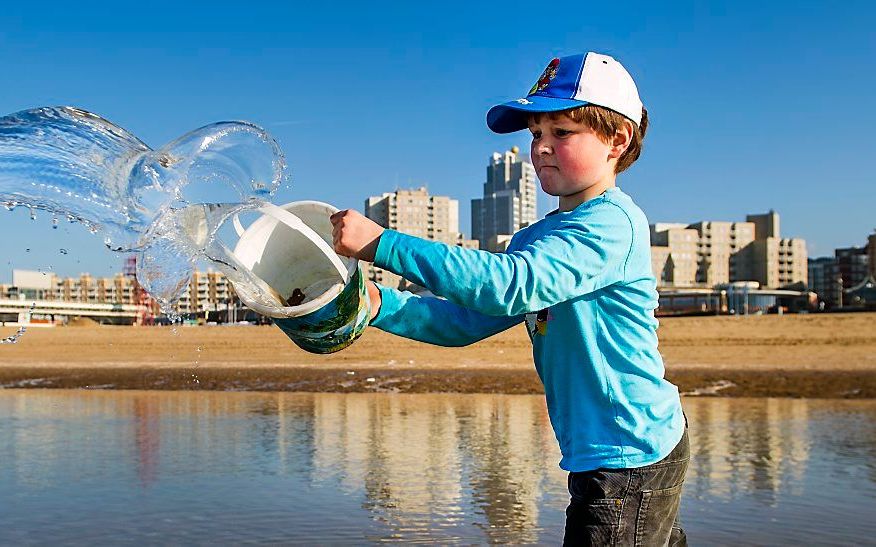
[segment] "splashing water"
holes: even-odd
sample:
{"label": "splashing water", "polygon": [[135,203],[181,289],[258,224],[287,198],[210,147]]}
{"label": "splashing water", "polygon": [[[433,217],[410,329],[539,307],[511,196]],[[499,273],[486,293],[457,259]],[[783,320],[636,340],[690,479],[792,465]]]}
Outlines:
{"label": "splashing water", "polygon": [[21,337],[25,334],[26,330],[26,326],[19,326],[18,330],[13,334],[4,338],[0,339],[0,345],[5,344],[16,344]]}
{"label": "splashing water", "polygon": [[[26,333],[27,327],[22,324],[15,333],[9,336],[0,339],[0,345],[9,344],[16,344],[21,337]],[[36,304],[34,301],[27,313],[28,317],[33,314]]]}
{"label": "splashing water", "polygon": [[220,122],[194,130],[154,151],[132,134],[95,114],[71,107],[47,107],[19,112],[0,118],[0,202],[9,210],[24,205],[35,219],[35,210],[49,211],[56,227],[59,216],[84,225],[91,233],[102,233],[106,246],[117,252],[137,252],[137,279],[158,302],[165,313],[173,316],[172,307],[190,279],[196,260],[207,259],[230,278],[247,284],[256,300],[274,303],[269,287],[247,270],[236,267],[230,250],[216,237],[221,226],[235,214],[261,207],[286,178],[284,157],[276,141],[258,126],[244,122]]}

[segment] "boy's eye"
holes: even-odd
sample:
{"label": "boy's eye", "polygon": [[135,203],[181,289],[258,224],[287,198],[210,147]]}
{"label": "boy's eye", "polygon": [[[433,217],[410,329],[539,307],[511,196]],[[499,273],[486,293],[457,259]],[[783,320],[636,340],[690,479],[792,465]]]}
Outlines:
{"label": "boy's eye", "polygon": [[564,129],[557,128],[554,132],[557,137],[566,137],[572,134],[574,132]]}
{"label": "boy's eye", "polygon": [[531,131],[532,137],[535,140],[541,138],[542,132],[539,130],[534,130],[536,131]]}

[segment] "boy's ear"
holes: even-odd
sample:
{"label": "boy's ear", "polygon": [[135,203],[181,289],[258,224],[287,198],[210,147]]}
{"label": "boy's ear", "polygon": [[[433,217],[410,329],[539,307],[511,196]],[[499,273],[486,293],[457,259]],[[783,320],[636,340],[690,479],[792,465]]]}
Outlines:
{"label": "boy's ear", "polygon": [[620,158],[629,146],[631,142],[634,130],[632,122],[625,120],[621,128],[616,131],[614,136],[611,141],[611,149],[609,154],[609,158]]}

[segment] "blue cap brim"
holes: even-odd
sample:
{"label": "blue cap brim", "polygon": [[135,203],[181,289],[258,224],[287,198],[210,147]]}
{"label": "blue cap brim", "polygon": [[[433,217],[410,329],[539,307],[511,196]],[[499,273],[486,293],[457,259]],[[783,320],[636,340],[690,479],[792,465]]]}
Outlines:
{"label": "blue cap brim", "polygon": [[525,98],[494,106],[487,112],[487,125],[492,131],[502,134],[515,132],[527,128],[529,115],[534,113],[555,112],[584,106],[590,103],[577,100],[532,95]]}

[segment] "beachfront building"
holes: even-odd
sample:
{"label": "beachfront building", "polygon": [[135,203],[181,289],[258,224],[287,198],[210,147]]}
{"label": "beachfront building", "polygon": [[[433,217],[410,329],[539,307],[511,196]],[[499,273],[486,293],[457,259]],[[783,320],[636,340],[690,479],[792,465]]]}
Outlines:
{"label": "beachfront building", "polygon": [[210,271],[204,272],[194,270],[190,281],[177,306],[177,312],[189,314],[210,311],[215,311],[224,306],[230,297],[231,291],[230,286],[223,273]]}
{"label": "beachfront building", "polygon": [[805,240],[797,238],[782,238],[780,232],[780,221],[778,213],[770,209],[768,213],[757,215],[748,215],[746,220],[755,226],[754,240],[738,257],[742,269],[736,277],[737,280],[757,280],[762,286],[776,288],[797,285],[804,287],[808,284],[808,258]]}
{"label": "beachfront building", "polygon": [[684,224],[670,223],[657,223],[650,226],[652,259],[652,268],[657,279],[658,286],[689,287],[696,284],[698,242],[699,238],[697,231]]}
{"label": "beachfront building", "polygon": [[659,286],[683,287],[688,286],[711,287],[737,280],[737,262],[735,256],[743,248],[754,240],[755,228],[754,223],[744,222],[701,221],[692,224],[658,223],[651,225],[652,265]]}
{"label": "beachfront building", "polygon": [[697,283],[703,286],[712,286],[745,279],[745,275],[738,271],[744,267],[738,260],[736,255],[755,239],[755,225],[750,222],[703,221],[695,223],[689,226],[697,231],[699,236],[697,252]]}
{"label": "beachfront building", "polygon": [[120,273],[111,278],[107,277],[95,278],[86,272],[77,277],[62,278],[52,275],[52,291],[47,295],[47,299],[66,302],[102,303],[123,304],[131,304],[135,303],[133,298],[135,282],[132,278],[126,277]]}
{"label": "beachfront building", "polygon": [[53,295],[52,287],[55,276],[50,272],[15,269],[12,272],[12,283],[9,285],[4,285],[0,293],[0,297],[7,299],[42,300],[51,300]]}
{"label": "beachfront building", "polygon": [[844,290],[846,290],[857,285],[869,275],[870,271],[869,250],[865,247],[849,247],[843,248],[835,249],[835,277],[841,284]]}
{"label": "beachfront building", "polygon": [[847,296],[851,290],[861,290],[871,279],[876,277],[876,233],[868,236],[867,243],[861,247],[836,248],[833,256],[816,258],[809,261],[810,287],[817,295],[826,308],[838,308],[850,306],[850,301]]}
{"label": "beachfront building", "polygon": [[533,165],[519,154],[519,150],[516,146],[503,154],[493,153],[487,167],[486,181],[483,185],[483,197],[471,200],[471,215],[472,237],[480,242],[480,248],[495,252],[505,251],[512,235],[520,229],[537,221],[536,182],[536,174]]}
{"label": "beachfront building", "polygon": [[690,224],[660,223],[651,225],[652,265],[659,287],[684,287],[691,286],[709,288],[736,282],[756,281],[763,288],[776,289],[798,284],[806,285],[808,276],[806,243],[800,238],[781,239],[779,215],[774,210],[764,214],[748,215],[745,222],[703,221]]}
{"label": "beachfront building", "polygon": [[829,256],[827,257],[821,257],[808,260],[808,288],[816,294],[825,307],[833,307],[834,303],[841,301],[842,282],[837,278],[835,257]]}
{"label": "beachfront building", "polygon": [[[94,277],[87,273],[83,273],[76,277],[63,278],[42,271],[14,270],[12,284],[0,285],[0,299],[30,301],[39,301],[78,304],[145,306],[149,308],[149,314],[153,316],[159,313],[157,305],[151,298],[142,299],[135,276],[119,272],[112,277]],[[195,271],[175,306],[175,311],[182,315],[206,317],[209,312],[226,316],[230,306],[237,305],[233,289],[223,273],[208,270],[207,272]],[[92,308],[85,306],[83,310]]]}
{"label": "beachfront building", "polygon": [[205,315],[209,312],[223,312],[227,310],[228,306],[234,302],[233,288],[223,273],[210,270],[203,272],[195,270],[190,281],[176,305],[176,311],[182,315]]}
{"label": "beachfront building", "polygon": [[110,278],[106,277],[96,278],[86,272],[77,277],[60,278],[52,275],[52,291],[47,299],[68,302],[108,303],[119,304],[136,304],[135,295],[136,279],[119,273]]}
{"label": "beachfront building", "polygon": [[51,272],[24,270],[13,270],[12,284],[0,286],[0,321],[50,325],[67,323],[71,319],[85,317],[103,323],[126,324],[138,323],[144,314],[144,306],[134,298],[136,280],[120,273],[112,277],[95,278],[85,272],[77,277],[61,278]]}
{"label": "beachfront building", "polygon": [[[479,242],[465,239],[459,228],[459,212],[458,201],[445,196],[431,196],[425,186],[414,189],[400,189],[390,193],[369,197],[365,202],[365,216],[386,228],[426,239],[469,248],[479,248]],[[368,268],[369,278],[383,285],[403,288],[406,284],[401,277],[370,264]]]}
{"label": "beachfront building", "polygon": [[871,276],[876,277],[876,232],[868,237],[868,255],[870,274]]}

